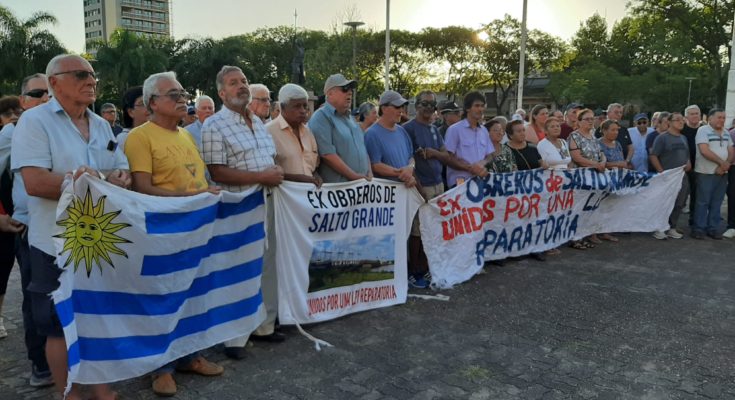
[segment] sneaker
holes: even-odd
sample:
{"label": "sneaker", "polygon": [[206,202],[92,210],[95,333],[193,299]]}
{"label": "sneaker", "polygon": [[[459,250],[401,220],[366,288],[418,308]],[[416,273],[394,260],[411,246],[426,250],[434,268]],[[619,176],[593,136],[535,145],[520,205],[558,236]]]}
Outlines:
{"label": "sneaker", "polygon": [[667,233],[663,231],[656,231],[653,235],[654,238],[659,240],[663,240],[667,239]]}
{"label": "sneaker", "polygon": [[424,280],[425,280],[430,284],[432,281],[432,276],[430,272],[426,272],[423,276]]}
{"label": "sneaker", "polygon": [[2,317],[0,317],[0,339],[6,338],[8,336],[7,331],[4,326],[4,322]]}
{"label": "sneaker", "polygon": [[676,239],[680,239],[683,238],[683,235],[677,231],[678,230],[672,228],[665,232],[666,236],[670,238]]}
{"label": "sneaker", "polygon": [[43,371],[39,371],[36,365],[32,365],[32,369],[31,374],[29,381],[29,385],[36,388],[45,387],[53,385],[53,379],[50,370]]}
{"label": "sneaker", "polygon": [[429,283],[422,277],[424,276],[419,276],[418,278],[412,275],[411,274],[408,278],[408,282],[409,288],[415,288],[424,289],[429,288]]}
{"label": "sneaker", "polygon": [[735,228],[730,228],[725,231],[722,236],[729,239],[735,238]]}

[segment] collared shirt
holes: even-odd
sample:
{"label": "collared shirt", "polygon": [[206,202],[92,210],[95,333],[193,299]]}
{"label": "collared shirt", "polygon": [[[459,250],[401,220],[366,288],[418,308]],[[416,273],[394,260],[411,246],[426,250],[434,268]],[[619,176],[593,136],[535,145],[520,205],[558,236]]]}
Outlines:
{"label": "collared shirt", "polygon": [[[11,167],[15,172],[24,167],[38,167],[48,169],[54,173],[64,174],[85,164],[99,171],[129,168],[127,161],[120,148],[108,145],[114,138],[110,125],[106,120],[86,109],[89,126],[89,141],[85,141],[81,133],[61,106],[56,98],[52,98],[49,102],[26,111],[19,120],[13,136],[11,155]],[[56,254],[51,236],[55,229],[57,201],[33,196],[28,197],[29,223],[29,244],[50,255]]]}
{"label": "collared shirt", "polygon": [[703,174],[715,174],[718,164],[709,160],[702,155],[698,145],[702,144],[707,144],[710,151],[723,160],[727,160],[728,156],[728,150],[733,144],[732,139],[727,131],[723,130],[719,132],[715,131],[709,124],[700,127],[697,132],[695,139],[696,147],[696,157],[695,172]]}
{"label": "collared shirt", "polygon": [[[471,164],[484,160],[487,155],[494,153],[494,148],[487,129],[481,123],[473,129],[467,119],[463,119],[449,127],[446,134],[445,145],[448,151],[454,153],[458,158],[462,159]],[[469,172],[458,170],[447,166],[447,183],[451,186],[457,185],[457,179],[470,180],[472,176]]]}
{"label": "collared shirt", "polygon": [[[275,164],[276,148],[272,138],[259,118],[250,112],[253,129],[251,129],[240,114],[223,106],[222,109],[204,121],[202,129],[202,157],[206,165],[224,165],[230,168],[254,172],[260,172]],[[254,185],[231,185],[216,183],[224,189],[233,192],[239,192],[247,190]]]}
{"label": "collared shirt", "polygon": [[[411,140],[413,153],[419,148],[441,150],[444,146],[444,141],[437,128],[432,124],[424,124],[414,119],[403,125]],[[431,186],[443,183],[442,172],[442,165],[440,161],[436,159],[426,159],[420,156],[414,156],[417,177],[419,178],[419,182],[424,186]]]}
{"label": "collared shirt", "polygon": [[[12,218],[28,226],[29,220],[27,203],[28,199],[21,173],[16,171],[13,175],[12,200],[14,205]],[[9,167],[10,159],[11,145],[15,124],[7,124],[0,131],[0,173]]]}
{"label": "collared shirt", "polygon": [[[370,167],[367,151],[364,142],[364,134],[359,126],[349,114],[339,114],[331,104],[326,103],[322,108],[316,111],[309,121],[308,125],[315,137],[318,147],[319,156],[337,154],[356,174],[367,175]],[[325,163],[320,163],[319,172],[325,183],[346,182],[347,178],[338,173]]]}
{"label": "collared shirt", "polygon": [[198,119],[194,122],[184,127],[192,136],[195,140],[197,146],[201,152],[202,146],[202,136],[201,131],[203,123]]}
{"label": "collared shirt", "polygon": [[307,125],[302,124],[299,130],[300,141],[296,136],[292,128],[280,114],[276,119],[266,124],[266,128],[271,135],[276,147],[276,152],[275,161],[277,165],[281,166],[286,174],[295,174],[312,176],[318,165],[319,159],[316,140]]}

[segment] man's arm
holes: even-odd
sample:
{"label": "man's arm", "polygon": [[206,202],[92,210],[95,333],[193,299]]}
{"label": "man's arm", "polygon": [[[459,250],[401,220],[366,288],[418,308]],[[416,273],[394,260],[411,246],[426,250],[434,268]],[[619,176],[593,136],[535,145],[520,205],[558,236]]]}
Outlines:
{"label": "man's arm", "polygon": [[175,197],[190,196],[205,192],[210,192],[215,194],[219,192],[219,188],[207,188],[192,192],[180,191],[174,191],[161,188],[154,186],[152,182],[152,174],[145,172],[132,172],[132,184],[133,190],[137,192],[155,196],[168,197]]}
{"label": "man's arm", "polygon": [[61,186],[64,179],[64,175],[59,173],[54,173],[45,168],[39,167],[22,167],[21,171],[26,191],[28,195],[53,200],[58,200],[61,195]]}
{"label": "man's arm", "polygon": [[228,167],[229,166],[218,164],[209,164],[207,167],[210,173],[212,180],[220,184],[233,185],[238,185],[242,186],[259,184],[270,187],[279,185],[284,180],[284,174],[281,167],[274,165],[262,171],[257,172],[240,170]]}
{"label": "man's arm", "polygon": [[[343,161],[341,157],[336,154],[326,154],[321,156],[321,160],[328,166],[338,173],[346,178],[351,181],[362,179],[367,179],[368,176],[360,175],[355,172]],[[372,176],[371,171],[368,175]]]}
{"label": "man's arm", "polygon": [[[724,164],[728,164],[729,169],[729,162],[726,160],[724,160],[711,151],[708,143],[700,143],[697,145],[703,157],[710,161],[711,161],[721,166]],[[732,147],[727,151],[730,155]]]}

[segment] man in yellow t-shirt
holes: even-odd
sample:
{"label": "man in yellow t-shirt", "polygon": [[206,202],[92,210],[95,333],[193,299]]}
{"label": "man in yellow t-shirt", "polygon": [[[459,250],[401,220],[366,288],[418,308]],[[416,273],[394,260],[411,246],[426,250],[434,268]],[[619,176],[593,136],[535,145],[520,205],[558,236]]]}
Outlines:
{"label": "man in yellow t-shirt", "polygon": [[[178,123],[187,111],[186,102],[190,97],[177,80],[174,72],[165,72],[152,75],[143,83],[143,100],[151,115],[149,121],[131,131],[125,145],[125,149],[132,175],[132,186],[134,191],[156,196],[189,196],[207,191],[216,194],[220,192],[218,187],[209,187],[204,174],[205,167],[193,138],[185,129],[178,127]],[[224,371],[222,367],[205,359],[196,352],[161,367],[153,373],[152,389],[158,396],[172,396],[176,394],[177,388],[173,376],[174,369],[209,376],[221,375]]]}

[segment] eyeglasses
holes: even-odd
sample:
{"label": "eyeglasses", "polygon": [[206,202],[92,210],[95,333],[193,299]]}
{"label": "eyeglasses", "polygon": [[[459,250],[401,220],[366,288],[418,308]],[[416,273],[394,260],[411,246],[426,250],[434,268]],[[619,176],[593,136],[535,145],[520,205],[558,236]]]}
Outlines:
{"label": "eyeglasses", "polygon": [[150,97],[167,97],[173,101],[173,102],[177,102],[181,99],[184,99],[186,101],[190,100],[192,96],[191,94],[185,91],[173,91],[168,93],[160,95],[155,94]]}
{"label": "eyeglasses", "polygon": [[269,103],[271,102],[270,98],[264,97],[253,97],[253,100],[257,100],[264,103]]}
{"label": "eyeglasses", "polygon": [[113,113],[117,112],[116,111],[111,109],[109,110],[105,110],[100,113],[106,114]]}
{"label": "eyeglasses", "polygon": [[423,101],[421,101],[417,103],[417,105],[428,108],[433,108],[435,109],[437,105],[437,102]]}
{"label": "eyeglasses", "polygon": [[48,94],[48,90],[44,89],[32,89],[22,94],[26,96],[34,98],[41,98],[45,95]]}
{"label": "eyeglasses", "polygon": [[646,120],[641,120],[636,123],[639,125],[643,125],[648,124],[648,121]]}
{"label": "eyeglasses", "polygon": [[76,79],[80,81],[87,80],[90,76],[94,79],[98,78],[97,77],[95,73],[96,72],[84,70],[73,70],[71,71],[67,71],[53,74],[52,76],[62,75],[67,74],[73,74]]}

